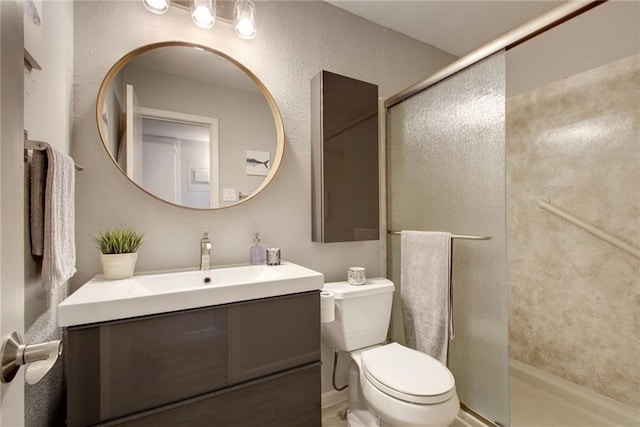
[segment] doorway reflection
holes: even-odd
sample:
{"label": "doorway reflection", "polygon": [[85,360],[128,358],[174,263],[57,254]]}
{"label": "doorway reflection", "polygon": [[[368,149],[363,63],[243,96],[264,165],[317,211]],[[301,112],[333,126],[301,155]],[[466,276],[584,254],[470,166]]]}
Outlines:
{"label": "doorway reflection", "polygon": [[143,118],[143,163],[142,186],[157,196],[173,203],[185,206],[197,208],[217,207],[217,200],[212,198],[212,187],[218,187],[217,174],[211,174],[210,133],[209,127],[198,124],[178,122],[151,118]]}

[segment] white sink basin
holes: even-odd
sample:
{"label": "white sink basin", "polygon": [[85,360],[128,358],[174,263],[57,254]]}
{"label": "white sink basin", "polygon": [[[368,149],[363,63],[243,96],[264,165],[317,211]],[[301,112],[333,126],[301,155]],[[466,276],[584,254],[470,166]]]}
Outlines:
{"label": "white sink basin", "polygon": [[179,292],[183,290],[196,288],[204,286],[228,286],[242,284],[259,283],[287,278],[293,273],[293,264],[286,266],[274,266],[258,265],[222,268],[205,271],[190,271],[136,276],[132,279],[137,280],[140,286],[137,290],[148,293]]}
{"label": "white sink basin", "polygon": [[258,265],[217,268],[206,271],[191,271],[138,275],[128,279],[118,280],[103,280],[99,275],[88,282],[61,303],[58,307],[58,325],[62,327],[106,321],[236,302],[316,290],[320,290],[323,286],[324,278],[322,274],[292,263],[284,263],[279,266]]}

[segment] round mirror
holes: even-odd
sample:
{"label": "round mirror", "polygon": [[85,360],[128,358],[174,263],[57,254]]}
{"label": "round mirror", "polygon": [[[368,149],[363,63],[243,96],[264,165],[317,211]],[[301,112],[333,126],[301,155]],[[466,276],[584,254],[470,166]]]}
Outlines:
{"label": "round mirror", "polygon": [[103,144],[117,167],[135,184],[153,196],[172,204],[199,209],[223,208],[243,202],[258,194],[272,179],[280,164],[284,149],[284,136],[282,118],[271,94],[251,71],[225,54],[203,46],[180,42],[165,42],[142,47],[126,55],[111,68],[101,86],[97,102],[97,121]]}

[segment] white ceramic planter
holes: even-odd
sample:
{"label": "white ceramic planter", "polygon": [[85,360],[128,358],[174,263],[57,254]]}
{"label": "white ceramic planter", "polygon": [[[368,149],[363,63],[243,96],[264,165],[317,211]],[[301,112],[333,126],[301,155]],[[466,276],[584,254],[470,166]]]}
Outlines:
{"label": "white ceramic planter", "polygon": [[104,278],[108,280],[125,279],[133,276],[138,253],[124,253],[122,254],[101,254],[101,261]]}

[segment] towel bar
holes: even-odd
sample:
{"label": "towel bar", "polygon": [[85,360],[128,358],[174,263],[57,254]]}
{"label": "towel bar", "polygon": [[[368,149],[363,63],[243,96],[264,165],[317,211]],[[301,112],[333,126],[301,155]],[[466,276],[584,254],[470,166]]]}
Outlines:
{"label": "towel bar", "polygon": [[[43,141],[31,140],[25,138],[24,144],[25,154],[25,161],[27,161],[27,155],[26,150],[36,150],[41,151],[46,150],[48,143]],[[84,167],[76,163],[75,164],[75,169],[78,171],[83,171]],[[27,135],[25,131],[25,136]]]}
{"label": "towel bar", "polygon": [[[455,234],[450,237],[453,239],[474,240],[491,240],[491,236],[485,236],[463,235],[455,235]],[[401,234],[401,231],[394,231],[390,230],[389,229],[388,234],[399,235]]]}

